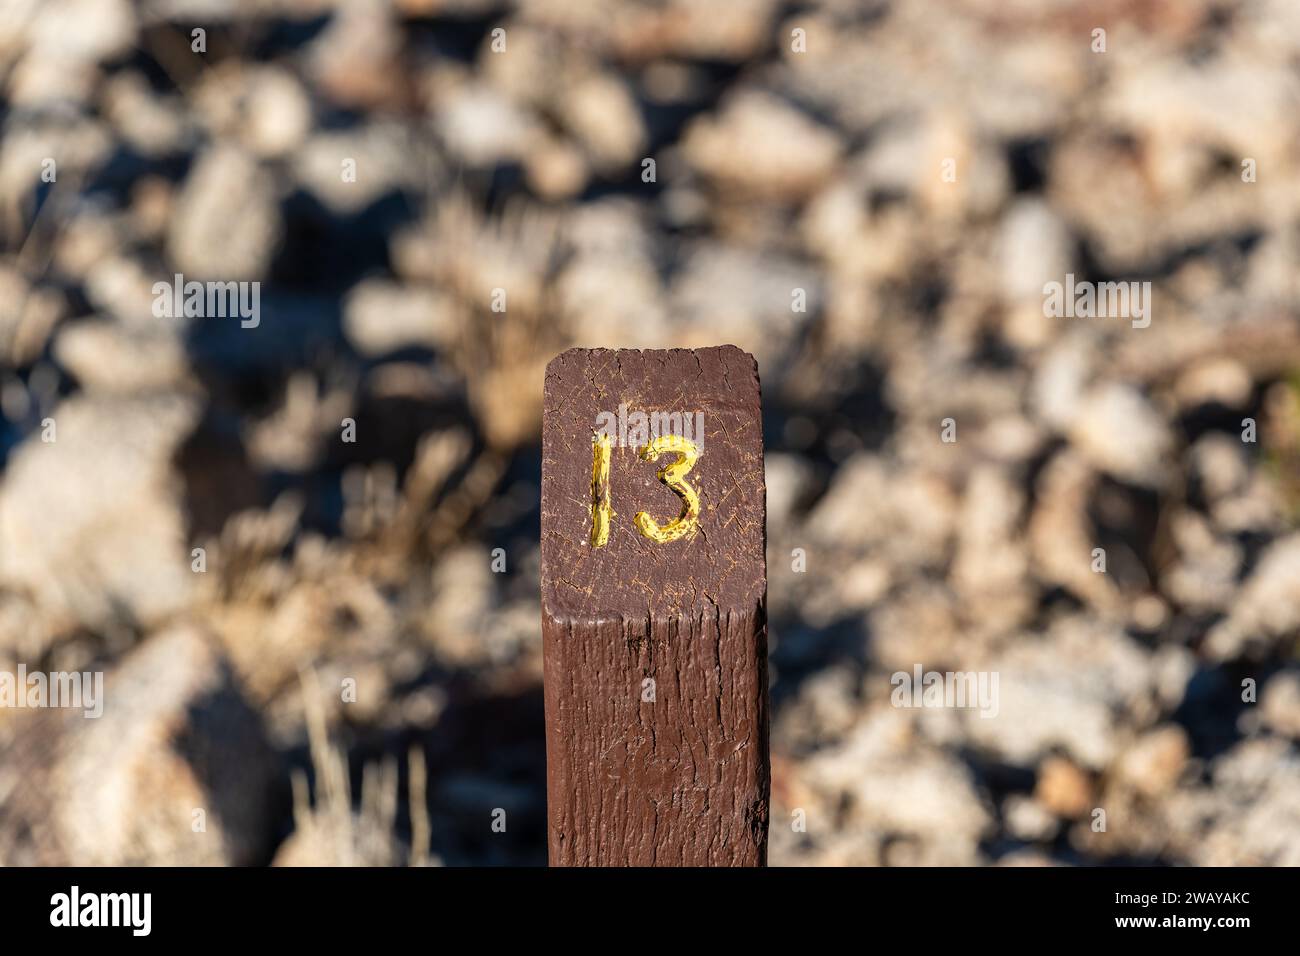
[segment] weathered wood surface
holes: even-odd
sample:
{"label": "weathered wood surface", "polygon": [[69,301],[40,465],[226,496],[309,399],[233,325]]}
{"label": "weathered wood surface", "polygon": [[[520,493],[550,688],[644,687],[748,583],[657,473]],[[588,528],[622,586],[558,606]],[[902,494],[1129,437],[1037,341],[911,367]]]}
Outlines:
{"label": "weathered wood surface", "polygon": [[[568,350],[549,363],[545,380],[541,535],[545,702],[547,730],[549,855],[552,865],[762,865],[766,863],[769,787],[766,638],[765,494],[759,382],[753,357],[732,346],[692,350]],[[646,443],[636,429],[636,412],[680,413],[687,444],[665,438],[658,460],[640,453]],[[603,474],[597,427],[618,416],[622,404],[632,425],[624,437],[616,427]],[[659,474],[693,452],[699,457],[667,474],[676,491]],[[702,440],[685,425],[702,424]],[[698,493],[697,513],[687,502]]]}

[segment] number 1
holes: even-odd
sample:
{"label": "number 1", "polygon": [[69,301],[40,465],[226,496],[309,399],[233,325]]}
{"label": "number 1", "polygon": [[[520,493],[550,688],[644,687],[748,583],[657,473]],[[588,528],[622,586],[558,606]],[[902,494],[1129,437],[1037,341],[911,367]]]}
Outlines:
{"label": "number 1", "polygon": [[591,544],[596,548],[602,547],[608,542],[610,523],[614,513],[611,506],[609,485],[611,454],[611,442],[608,435],[598,435],[593,442],[593,473],[591,489],[592,506],[592,519]]}

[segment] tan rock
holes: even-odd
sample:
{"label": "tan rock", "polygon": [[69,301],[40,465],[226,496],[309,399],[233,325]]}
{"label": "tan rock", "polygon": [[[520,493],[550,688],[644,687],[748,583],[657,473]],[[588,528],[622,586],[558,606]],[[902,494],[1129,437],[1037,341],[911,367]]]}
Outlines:
{"label": "tan rock", "polygon": [[1144,796],[1157,797],[1167,793],[1175,786],[1190,754],[1190,745],[1185,732],[1179,726],[1169,725],[1151,731],[1144,735],[1121,755],[1116,766],[1116,776]]}
{"label": "tan rock", "polygon": [[236,146],[218,145],[199,157],[177,199],[168,238],[168,251],[177,268],[189,279],[230,281],[259,280],[269,271],[271,257],[281,237],[282,224],[271,174]]}
{"label": "tan rock", "polygon": [[1059,817],[1070,819],[1081,817],[1090,809],[1093,797],[1091,780],[1087,773],[1068,760],[1058,757],[1050,757],[1041,764],[1034,794],[1036,799],[1046,808]]}
{"label": "tan rock", "polygon": [[79,711],[44,711],[19,738],[18,752],[7,757],[0,771],[0,791],[12,794],[0,810],[0,860],[10,864],[81,865],[246,865],[264,862],[269,856],[281,780],[277,758],[264,737],[259,717],[244,701],[226,663],[211,641],[197,629],[181,626],[149,639],[105,679],[103,714],[97,719],[85,719]]}
{"label": "tan rock", "polygon": [[193,583],[179,486],[171,469],[172,458],[194,425],[198,412],[192,400],[174,394],[136,398],[80,395],[64,400],[51,414],[54,441],[46,442],[36,433],[12,455],[0,491],[0,582],[26,591],[53,621],[99,629],[124,620],[148,626],[183,608]]}
{"label": "tan rock", "polygon": [[772,199],[799,199],[809,194],[831,175],[843,148],[838,133],[817,123],[793,107],[768,94],[748,92],[735,97],[715,116],[702,117],[689,127],[682,145],[690,165],[722,186]]}

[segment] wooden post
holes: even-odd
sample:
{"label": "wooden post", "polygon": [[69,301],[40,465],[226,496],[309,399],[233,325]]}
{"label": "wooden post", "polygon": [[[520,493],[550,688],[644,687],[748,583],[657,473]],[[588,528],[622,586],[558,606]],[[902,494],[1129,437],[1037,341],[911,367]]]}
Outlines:
{"label": "wooden post", "polygon": [[692,350],[569,350],[550,362],[545,379],[541,537],[549,856],[552,865],[756,866],[766,863],[769,793],[766,643],[765,491],[759,382],[754,358],[732,345]]}

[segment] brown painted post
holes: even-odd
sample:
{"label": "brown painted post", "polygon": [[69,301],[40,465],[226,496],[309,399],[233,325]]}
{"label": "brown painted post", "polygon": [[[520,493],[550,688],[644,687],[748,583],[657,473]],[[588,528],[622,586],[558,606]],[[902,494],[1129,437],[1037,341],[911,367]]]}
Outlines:
{"label": "brown painted post", "polygon": [[549,859],[552,865],[765,865],[769,791],[766,644],[765,492],[759,382],[754,358],[733,346],[690,350],[568,350],[549,363],[545,379],[541,534],[545,701],[547,731]]}

